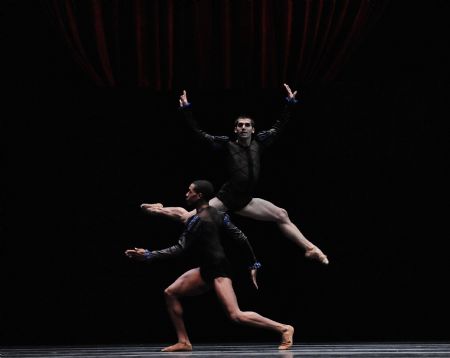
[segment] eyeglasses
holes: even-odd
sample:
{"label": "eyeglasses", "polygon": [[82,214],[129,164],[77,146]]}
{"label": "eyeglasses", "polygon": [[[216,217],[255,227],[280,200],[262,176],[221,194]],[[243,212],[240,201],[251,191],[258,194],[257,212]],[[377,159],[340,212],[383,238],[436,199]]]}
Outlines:
{"label": "eyeglasses", "polygon": [[239,124],[238,122],[236,126],[241,128],[245,126],[246,127],[251,127],[251,123],[244,123],[240,122]]}

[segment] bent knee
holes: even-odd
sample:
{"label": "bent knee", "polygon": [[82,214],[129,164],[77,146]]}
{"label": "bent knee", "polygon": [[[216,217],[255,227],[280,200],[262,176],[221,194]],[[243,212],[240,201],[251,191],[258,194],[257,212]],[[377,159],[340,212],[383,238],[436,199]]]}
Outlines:
{"label": "bent knee", "polygon": [[277,208],[277,209],[275,213],[275,218],[277,222],[281,222],[288,221],[289,219],[288,213],[285,209],[281,208]]}
{"label": "bent knee", "polygon": [[169,286],[170,287],[167,287],[164,291],[164,296],[167,298],[171,298],[176,297],[178,296],[177,291],[173,288]]}
{"label": "bent knee", "polygon": [[242,312],[239,310],[234,310],[236,311],[227,312],[227,315],[228,317],[232,322],[239,323],[242,321]]}

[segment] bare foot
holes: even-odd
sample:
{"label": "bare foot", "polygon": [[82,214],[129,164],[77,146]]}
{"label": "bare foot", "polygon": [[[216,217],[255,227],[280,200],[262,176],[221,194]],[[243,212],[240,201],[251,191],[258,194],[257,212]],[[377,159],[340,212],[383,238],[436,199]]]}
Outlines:
{"label": "bare foot", "polygon": [[321,263],[325,265],[329,265],[329,261],[326,255],[316,246],[313,247],[308,249],[307,249],[304,256],[310,259],[317,260]]}
{"label": "bare foot", "polygon": [[287,325],[285,329],[282,333],[282,340],[280,346],[277,348],[280,350],[289,350],[293,343],[294,328],[292,326],[288,325]]}
{"label": "bare foot", "polygon": [[192,351],[192,346],[190,343],[186,342],[179,342],[175,344],[162,349],[161,351],[166,352],[173,352],[188,351]]}

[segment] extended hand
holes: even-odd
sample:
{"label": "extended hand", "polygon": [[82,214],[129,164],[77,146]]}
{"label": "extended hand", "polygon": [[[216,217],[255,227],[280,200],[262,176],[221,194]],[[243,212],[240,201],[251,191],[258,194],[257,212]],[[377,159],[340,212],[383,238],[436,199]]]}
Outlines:
{"label": "extended hand", "polygon": [[285,84],[283,84],[287,91],[288,95],[288,99],[290,100],[295,99],[295,97],[297,93],[296,89],[293,93],[292,91],[288,85],[284,83]]}
{"label": "extended hand", "polygon": [[125,251],[125,255],[130,258],[133,259],[140,261],[144,261],[146,258],[145,256],[146,250],[142,248],[136,248],[132,249],[129,249]]}
{"label": "extended hand", "polygon": [[183,92],[179,99],[180,107],[184,107],[184,106],[188,105],[188,102],[186,90],[183,90]]}
{"label": "extended hand", "polygon": [[160,203],[157,203],[149,204],[144,203],[140,205],[141,209],[150,214],[159,214],[161,210],[164,206]]}

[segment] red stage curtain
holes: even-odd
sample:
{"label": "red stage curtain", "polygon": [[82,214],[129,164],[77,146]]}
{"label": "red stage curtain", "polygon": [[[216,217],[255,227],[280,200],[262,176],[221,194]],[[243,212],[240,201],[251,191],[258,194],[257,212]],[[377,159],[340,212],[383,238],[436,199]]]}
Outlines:
{"label": "red stage curtain", "polygon": [[74,54],[77,61],[87,72],[96,84],[103,86],[139,86],[159,90],[169,90],[177,87],[230,89],[237,88],[278,88],[283,81],[297,86],[312,82],[328,82],[335,78],[355,48],[383,12],[389,0],[188,0],[49,0],[49,6]]}

